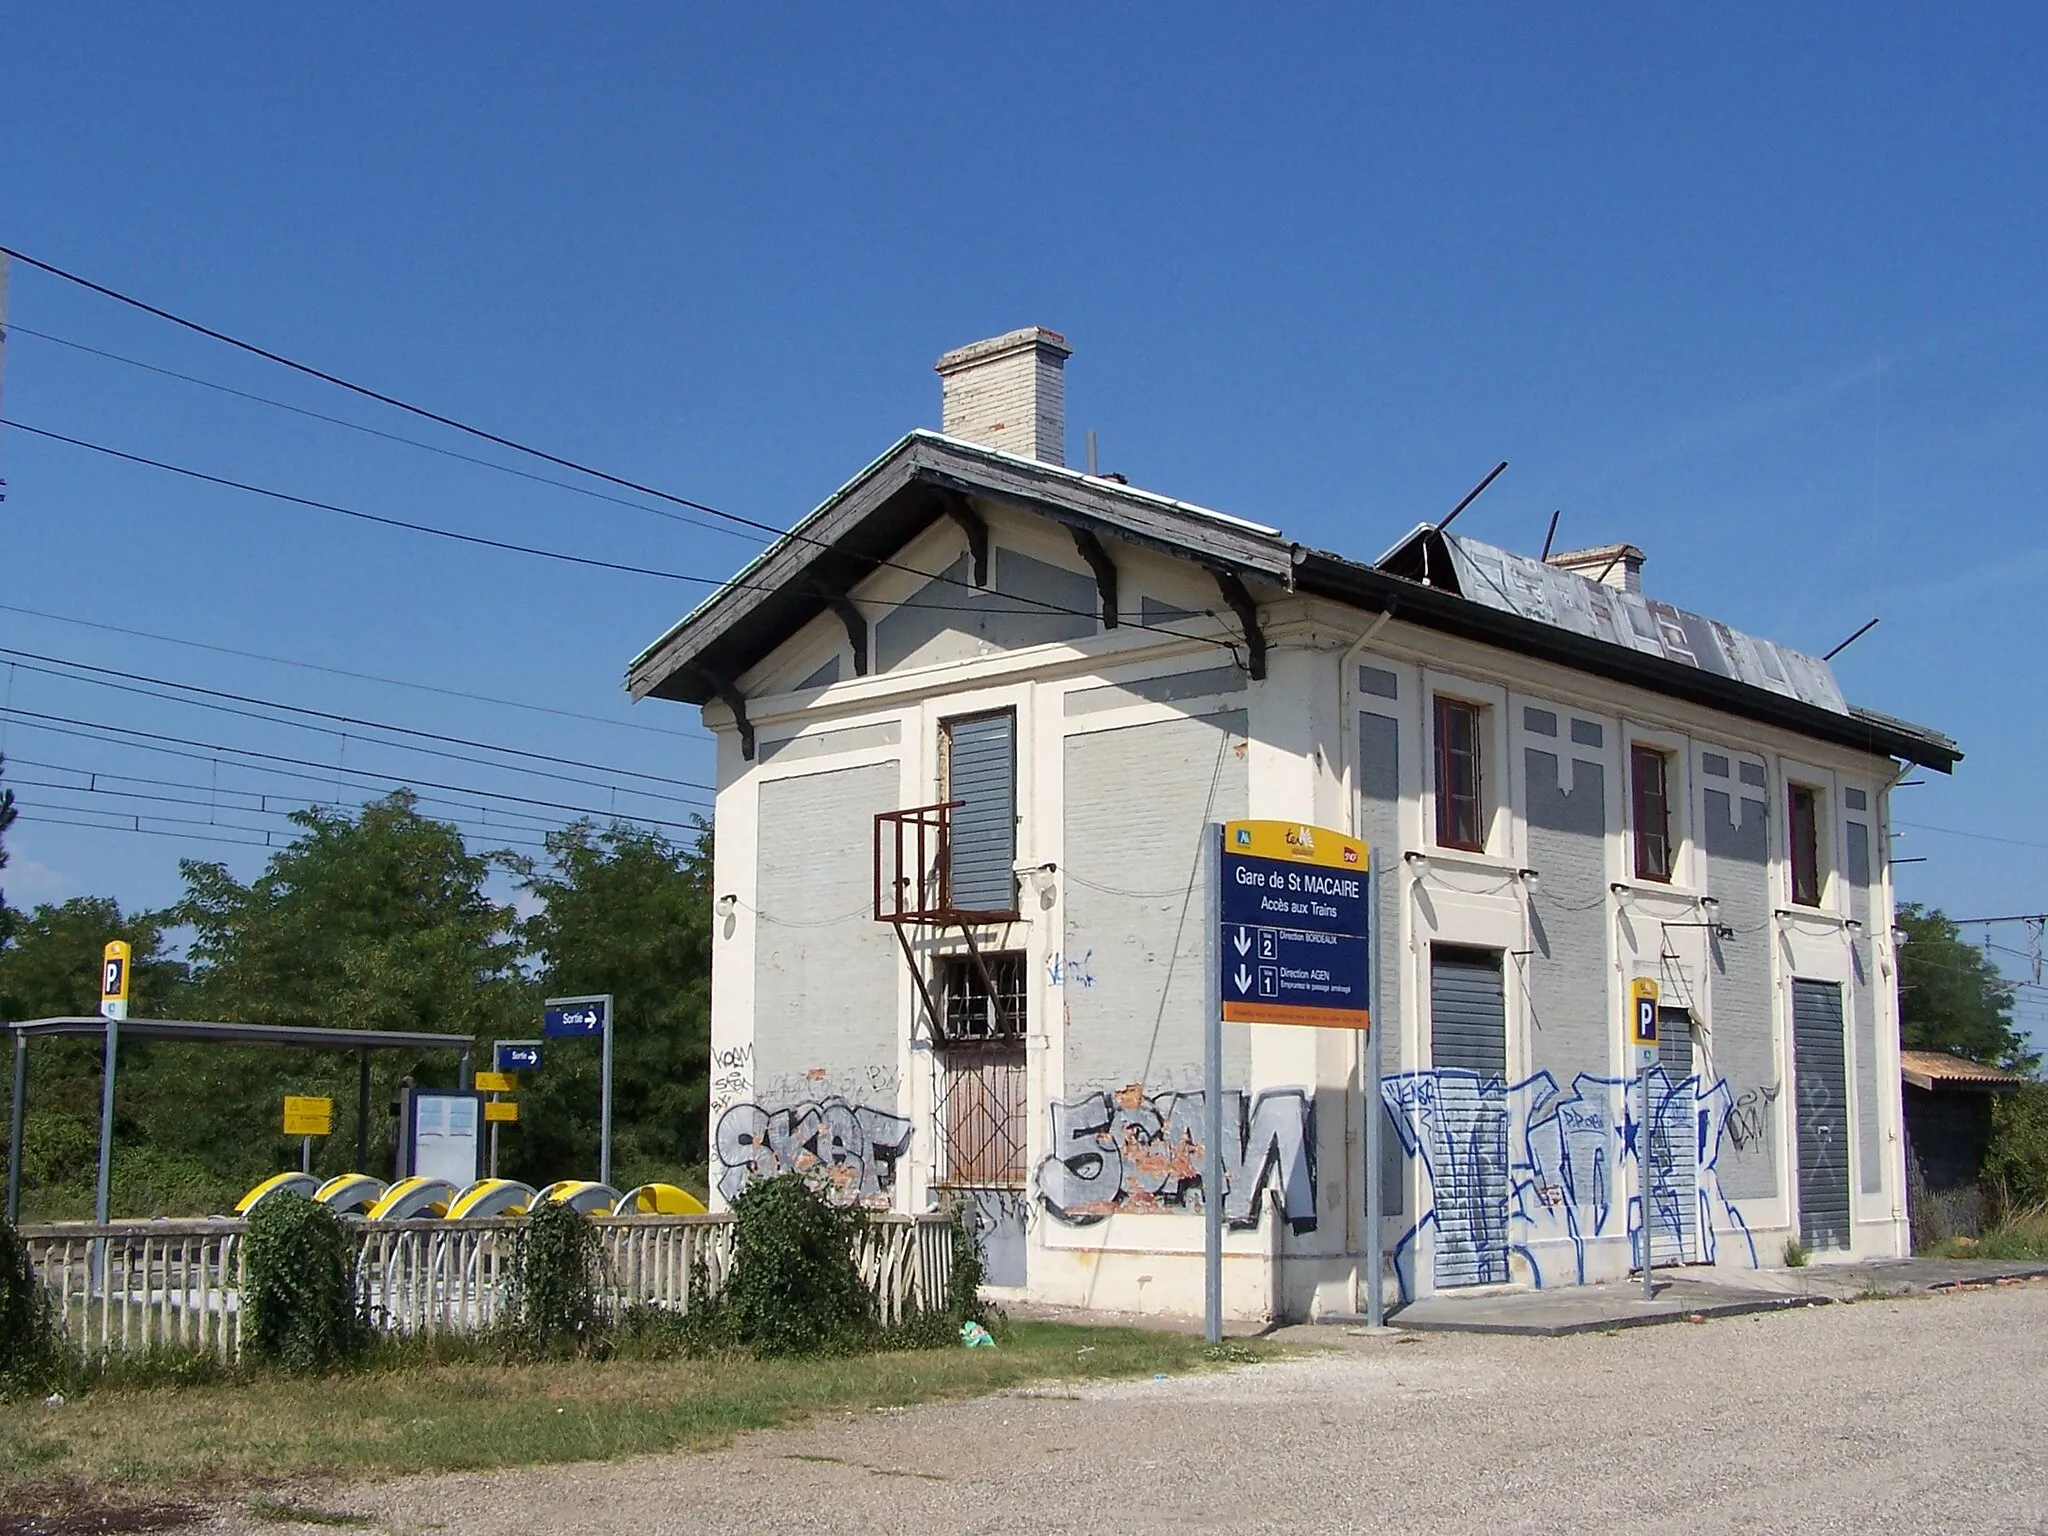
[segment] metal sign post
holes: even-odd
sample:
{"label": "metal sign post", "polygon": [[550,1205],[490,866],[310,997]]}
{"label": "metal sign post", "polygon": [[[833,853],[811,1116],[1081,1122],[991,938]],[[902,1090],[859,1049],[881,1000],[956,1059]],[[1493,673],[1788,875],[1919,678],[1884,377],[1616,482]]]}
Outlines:
{"label": "metal sign post", "polygon": [[1212,1346],[1222,1341],[1222,1249],[1225,1198],[1222,1151],[1222,1007],[1220,981],[1222,945],[1220,941],[1221,875],[1224,827],[1212,822],[1205,830],[1203,867],[1205,927],[1219,960],[1205,968],[1204,1069],[1204,1159],[1202,1179],[1205,1240],[1204,1292],[1205,1296],[1204,1338]]}
{"label": "metal sign post", "polygon": [[129,943],[115,939],[104,945],[101,978],[100,1012],[107,1021],[105,1028],[100,1139],[96,1186],[95,1223],[105,1225],[109,1219],[111,1183],[111,1158],[114,1118],[115,1088],[119,1043],[119,1023],[127,1017],[132,954]]}
{"label": "metal sign post", "polygon": [[609,994],[544,999],[543,1036],[550,1039],[599,1037],[601,1042],[600,1141],[599,1182],[609,1186],[611,1174],[614,998]]}
{"label": "metal sign post", "polygon": [[[1369,1327],[1384,1327],[1384,1251],[1383,1128],[1381,1035],[1376,1026],[1366,1031],[1365,1089],[1366,1235],[1366,1316]],[[1379,872],[1369,856],[1366,883],[1369,1018],[1380,1018],[1382,921],[1380,909]]]}
{"label": "metal sign post", "polygon": [[[1209,1255],[1207,1336],[1215,1343],[1221,1335],[1221,1237],[1223,1222],[1221,1026],[1224,1022],[1366,1030],[1371,1044],[1369,991],[1374,969],[1370,953],[1370,859],[1368,845],[1341,832],[1291,822],[1245,821],[1224,824],[1212,834],[1213,870],[1209,883],[1213,961],[1207,983],[1212,999],[1205,1056],[1207,1158],[1203,1180]],[[1368,1207],[1380,1170],[1369,1142]]]}
{"label": "metal sign post", "polygon": [[1630,985],[1631,1043],[1636,1052],[1641,1076],[1641,1110],[1637,1139],[1637,1154],[1641,1216],[1641,1258],[1644,1300],[1653,1300],[1652,1133],[1651,1072],[1659,1057],[1659,984],[1650,978],[1637,978]]}

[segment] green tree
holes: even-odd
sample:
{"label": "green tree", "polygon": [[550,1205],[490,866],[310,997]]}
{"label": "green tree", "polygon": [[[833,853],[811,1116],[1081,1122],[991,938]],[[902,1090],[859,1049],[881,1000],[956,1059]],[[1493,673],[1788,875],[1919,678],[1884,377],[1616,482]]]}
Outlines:
{"label": "green tree", "polygon": [[2039,1067],[2042,1057],[2013,1025],[2014,984],[2004,979],[1985,953],[1963,941],[1957,927],[1942,911],[1910,903],[1898,909],[1897,924],[1905,940],[1899,948],[1901,1040],[1906,1047],[1948,1052],[1978,1062],[2030,1073]]}
{"label": "green tree", "polygon": [[12,937],[0,950],[0,1019],[15,1020],[66,1015],[94,1015],[98,1013],[101,964],[105,944],[121,938],[131,945],[130,1012],[137,1017],[171,1016],[185,976],[185,966],[165,950],[166,914],[151,912],[123,913],[117,901],[103,897],[76,897],[57,905],[44,904],[25,914],[16,914]]}
{"label": "green tree", "polygon": [[[0,787],[0,870],[5,870],[8,860],[5,844],[5,834],[18,817],[13,791]],[[4,889],[0,889],[0,946],[4,946],[8,940],[15,922],[15,917],[6,903]],[[4,774],[5,758],[0,754],[0,774]]]}
{"label": "green tree", "polygon": [[[497,856],[469,852],[457,828],[418,814],[413,796],[401,790],[352,812],[317,808],[292,815],[302,833],[245,886],[219,864],[188,861],[181,866],[188,893],[177,914],[191,925],[192,1006],[201,1016],[239,1022],[465,1033],[487,1041],[525,1013],[512,907],[492,901],[486,890]],[[347,1105],[356,1097],[356,1062],[344,1057],[290,1049],[213,1051],[215,1099],[201,1123],[214,1135],[230,1124],[250,1135],[266,1168],[282,1167],[295,1151],[279,1134],[279,1105],[285,1092],[330,1096]],[[455,1053],[439,1051],[416,1058],[383,1053],[374,1058],[373,1104],[387,1104],[401,1077],[452,1086],[457,1064]],[[353,1162],[353,1136],[339,1132],[316,1152],[316,1167],[332,1173]],[[388,1122],[379,1117],[366,1171],[387,1171]]]}
{"label": "green tree", "polygon": [[[711,920],[711,845],[707,829],[685,844],[635,826],[578,824],[547,837],[551,865],[525,864],[520,883],[541,905],[521,931],[545,995],[614,994],[616,1009],[614,1048],[614,1181],[622,1186],[656,1176],[671,1179],[705,1159],[708,1105]],[[599,1061],[596,1043],[562,1042],[549,1046],[542,1070],[521,1084],[521,1122],[504,1158],[504,1171],[538,1182],[595,1171],[599,1122]]]}
{"label": "green tree", "polygon": [[184,861],[187,896],[177,913],[195,930],[189,947],[195,990],[212,1017],[235,1021],[374,1029],[488,1031],[501,1021],[517,987],[514,911],[491,900],[484,889],[495,859],[468,851],[457,828],[417,814],[413,795],[400,791],[351,813],[318,808],[291,814],[304,832],[248,886],[236,881],[221,864]]}

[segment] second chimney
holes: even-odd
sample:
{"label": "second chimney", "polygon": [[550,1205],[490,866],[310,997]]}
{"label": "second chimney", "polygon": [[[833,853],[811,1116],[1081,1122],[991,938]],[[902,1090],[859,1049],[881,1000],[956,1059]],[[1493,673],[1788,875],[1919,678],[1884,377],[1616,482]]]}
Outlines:
{"label": "second chimney", "polygon": [[1646,559],[1644,551],[1631,544],[1622,543],[1554,554],[1548,557],[1547,563],[1611,587],[1633,593],[1641,593],[1641,571]]}
{"label": "second chimney", "polygon": [[1073,351],[1060,334],[1041,327],[1030,327],[949,351],[934,364],[942,380],[942,430],[945,434],[1064,467],[1064,363]]}

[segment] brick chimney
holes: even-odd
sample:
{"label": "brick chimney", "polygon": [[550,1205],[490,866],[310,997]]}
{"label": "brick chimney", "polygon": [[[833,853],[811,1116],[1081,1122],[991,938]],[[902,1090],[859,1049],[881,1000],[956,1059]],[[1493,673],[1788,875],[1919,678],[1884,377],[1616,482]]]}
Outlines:
{"label": "brick chimney", "polygon": [[948,435],[1064,467],[1064,363],[1072,350],[1060,334],[1041,327],[1030,327],[949,351],[934,364],[942,380],[942,431]]}
{"label": "brick chimney", "polygon": [[1547,563],[1571,571],[1615,589],[1641,594],[1641,570],[1646,561],[1645,552],[1632,544],[1619,543],[1550,555]]}

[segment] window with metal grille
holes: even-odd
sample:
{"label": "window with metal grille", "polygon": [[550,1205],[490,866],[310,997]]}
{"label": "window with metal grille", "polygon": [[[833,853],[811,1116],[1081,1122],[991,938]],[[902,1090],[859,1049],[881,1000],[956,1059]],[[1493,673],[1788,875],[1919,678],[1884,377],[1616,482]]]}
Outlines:
{"label": "window with metal grille", "polygon": [[1476,852],[1483,850],[1485,833],[1482,803],[1481,742],[1484,709],[1477,704],[1439,696],[1436,700],[1436,840],[1440,846]]}
{"label": "window with metal grille", "polygon": [[1022,951],[995,951],[974,955],[942,957],[939,961],[938,987],[942,1044],[1021,1040],[1026,1031],[1026,961]]}
{"label": "window with metal grille", "polygon": [[1635,745],[1632,750],[1632,788],[1636,878],[1667,883],[1672,879],[1673,865],[1670,832],[1669,793],[1670,758],[1664,753],[1647,746]]}
{"label": "window with metal grille", "polygon": [[1791,900],[1796,905],[1817,906],[1821,905],[1821,876],[1819,852],[1818,792],[1811,787],[1794,784],[1789,787],[1788,823]]}

